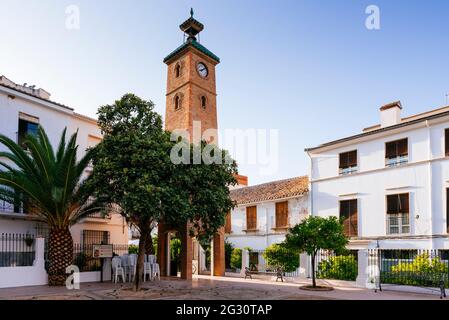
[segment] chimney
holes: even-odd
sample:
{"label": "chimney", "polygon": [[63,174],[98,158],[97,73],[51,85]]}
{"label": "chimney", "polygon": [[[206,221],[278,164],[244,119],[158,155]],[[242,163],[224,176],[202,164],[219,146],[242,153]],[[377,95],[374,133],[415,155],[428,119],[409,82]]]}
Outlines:
{"label": "chimney", "polygon": [[402,106],[400,101],[396,101],[385,105],[380,108],[381,127],[383,128],[386,127],[395,125],[401,123],[401,114]]}

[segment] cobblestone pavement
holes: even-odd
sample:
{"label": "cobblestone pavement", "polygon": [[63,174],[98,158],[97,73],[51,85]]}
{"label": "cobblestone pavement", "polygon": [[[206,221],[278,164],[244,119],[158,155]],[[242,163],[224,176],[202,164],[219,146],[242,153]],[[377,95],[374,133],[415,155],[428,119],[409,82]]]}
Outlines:
{"label": "cobblestone pavement", "polygon": [[19,288],[0,289],[0,299],[33,300],[114,300],[118,299],[129,300],[163,300],[167,299],[178,300],[301,300],[345,299],[380,300],[410,300],[439,299],[439,294],[434,292],[423,294],[388,291],[377,293],[371,290],[356,288],[338,284],[332,292],[311,292],[298,289],[302,284],[290,282],[275,282],[268,279],[261,279],[245,280],[241,278],[198,276],[191,281],[169,278],[164,278],[160,281],[147,282],[143,284],[142,289],[138,292],[132,292],[130,284],[114,284],[110,282],[100,283],[82,283],[79,290],[68,290],[64,287],[50,287],[46,286]]}

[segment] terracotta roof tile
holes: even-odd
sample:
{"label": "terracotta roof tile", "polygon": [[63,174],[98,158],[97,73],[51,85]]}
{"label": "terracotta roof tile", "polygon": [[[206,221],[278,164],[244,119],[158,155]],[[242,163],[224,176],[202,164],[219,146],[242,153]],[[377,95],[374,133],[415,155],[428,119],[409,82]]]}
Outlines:
{"label": "terracotta roof tile", "polygon": [[232,200],[236,201],[238,205],[246,204],[265,201],[275,200],[297,196],[300,196],[308,192],[308,187],[309,181],[307,175],[302,177],[297,177],[283,180],[275,181],[259,185],[235,189],[231,191],[231,196]]}

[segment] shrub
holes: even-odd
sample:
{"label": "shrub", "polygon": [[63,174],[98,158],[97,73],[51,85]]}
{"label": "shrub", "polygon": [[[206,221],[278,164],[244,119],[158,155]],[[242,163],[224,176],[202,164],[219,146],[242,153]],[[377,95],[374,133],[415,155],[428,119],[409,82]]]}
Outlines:
{"label": "shrub", "polygon": [[234,248],[234,245],[226,240],[225,243],[225,263],[226,269],[231,269],[231,259]]}
{"label": "shrub", "polygon": [[396,265],[397,266],[392,266],[391,271],[394,273],[402,272],[427,273],[447,273],[448,269],[447,265],[441,261],[439,257],[431,258],[428,253],[424,253],[416,256],[412,262],[402,262]]}
{"label": "shrub", "polygon": [[138,254],[138,251],[139,249],[137,245],[129,245],[128,249],[128,253],[131,254]]}
{"label": "shrub", "polygon": [[295,250],[287,250],[283,245],[279,244],[272,244],[264,251],[262,255],[266,262],[267,267],[270,267],[274,269],[280,267],[285,272],[292,272],[296,271],[299,266],[299,253]]}
{"label": "shrub", "polygon": [[242,267],[242,249],[236,248],[234,248],[232,252],[230,260],[230,264],[231,268],[236,269],[241,269]]}
{"label": "shrub", "polygon": [[440,281],[444,281],[447,286],[448,282],[448,278],[447,275],[449,270],[448,266],[438,257],[431,258],[427,252],[416,256],[411,262],[401,262],[394,266],[392,266],[390,271],[385,271],[381,273],[382,282],[396,284],[426,286],[439,286]]}
{"label": "shrub", "polygon": [[324,260],[319,263],[317,273],[317,277],[323,279],[331,279],[344,280],[355,281],[357,277],[358,269],[358,265],[354,255],[348,255],[344,256],[337,256],[331,257],[327,260]]}

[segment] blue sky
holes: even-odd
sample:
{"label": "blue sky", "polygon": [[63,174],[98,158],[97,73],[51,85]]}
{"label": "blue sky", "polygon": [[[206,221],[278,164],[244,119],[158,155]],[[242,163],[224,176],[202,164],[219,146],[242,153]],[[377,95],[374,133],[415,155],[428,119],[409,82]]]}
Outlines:
{"label": "blue sky", "polygon": [[[248,175],[252,184],[307,174],[309,165],[303,148],[361,132],[363,128],[378,122],[380,105],[400,99],[404,107],[403,114],[408,115],[443,106],[449,89],[448,33],[449,2],[405,0],[386,1],[326,0],[319,1],[217,0],[140,1],[96,0],[0,0],[0,29],[2,33],[0,56],[0,73],[19,83],[34,84],[51,92],[53,100],[72,106],[80,113],[95,117],[97,107],[112,102],[128,91],[155,102],[157,112],[165,113],[166,66],[162,62],[164,57],[182,43],[182,35],[177,26],[188,17],[190,7],[195,7],[195,17],[206,25],[200,39],[203,44],[223,60],[217,70],[219,128],[248,128],[279,129],[279,169],[273,175],[260,175],[257,166],[241,164],[241,173]],[[365,28],[365,8],[372,3],[380,8],[381,30],[372,31]],[[80,30],[65,29],[66,7],[73,4],[80,8]]]}

